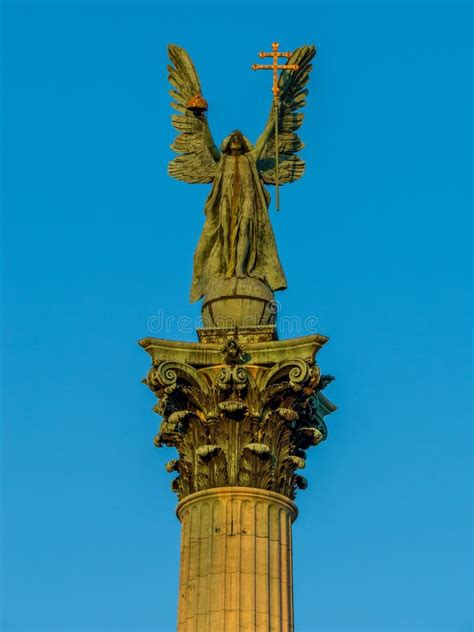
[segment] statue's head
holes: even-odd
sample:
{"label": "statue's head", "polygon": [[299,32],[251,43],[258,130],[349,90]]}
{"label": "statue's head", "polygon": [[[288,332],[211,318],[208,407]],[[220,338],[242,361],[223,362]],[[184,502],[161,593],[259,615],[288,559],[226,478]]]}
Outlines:
{"label": "statue's head", "polygon": [[228,136],[224,139],[222,143],[221,148],[222,153],[226,154],[235,155],[239,155],[251,151],[253,147],[249,140],[238,130],[235,130]]}

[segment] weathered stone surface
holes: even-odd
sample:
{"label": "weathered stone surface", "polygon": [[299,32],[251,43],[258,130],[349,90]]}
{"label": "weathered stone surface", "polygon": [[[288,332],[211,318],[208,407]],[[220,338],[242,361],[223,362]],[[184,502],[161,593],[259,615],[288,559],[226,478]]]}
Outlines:
{"label": "weathered stone surface", "polygon": [[234,336],[241,344],[268,342],[278,340],[277,330],[275,324],[264,325],[231,327],[206,327],[197,329],[199,342],[208,344],[211,343],[221,345]]}
{"label": "weathered stone surface", "polygon": [[180,499],[199,491],[226,486],[243,486],[270,490],[294,499],[297,488],[306,488],[307,481],[298,471],[305,467],[306,449],[324,440],[327,434],[324,416],[336,409],[320,392],[327,381],[322,379],[314,358],[327,339],[317,335],[283,341],[244,343],[237,333],[224,344],[210,343],[178,343],[149,338],[140,342],[153,358],[153,365],[145,381],[159,400],[154,410],[164,418],[154,441],[157,446],[172,446],[178,450],[178,458],[167,463],[167,471],[179,473],[171,485]]}
{"label": "weathered stone surface", "polygon": [[199,329],[198,334],[203,343],[174,341],[150,337],[142,339],[138,342],[150,355],[155,366],[166,361],[176,362],[182,362],[199,369],[224,363],[223,349],[229,340],[234,340],[243,347],[245,355],[245,363],[257,365],[271,365],[283,360],[312,358],[313,362],[318,351],[328,341],[327,337],[317,334],[284,340],[275,340],[274,328],[260,327],[249,327],[247,328],[221,328]]}
{"label": "weathered stone surface", "polygon": [[182,524],[181,559],[178,616],[178,632],[193,630],[200,632],[252,632],[277,630],[281,632],[293,632],[292,557],[291,526],[297,515],[296,506],[284,496],[268,491],[243,487],[224,487],[191,494],[179,503],[177,513]]}
{"label": "weathered stone surface", "polygon": [[243,278],[215,278],[202,304],[202,319],[205,328],[210,327],[228,328],[237,327],[249,327],[261,325],[275,324],[277,308],[273,293],[267,284],[256,278],[248,276]]}

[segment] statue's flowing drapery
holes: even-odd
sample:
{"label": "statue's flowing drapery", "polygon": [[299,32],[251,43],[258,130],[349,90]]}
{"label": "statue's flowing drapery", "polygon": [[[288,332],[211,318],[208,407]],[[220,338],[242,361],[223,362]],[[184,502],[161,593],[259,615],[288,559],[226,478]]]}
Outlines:
{"label": "statue's flowing drapery", "polygon": [[[172,116],[172,123],[178,133],[171,147],[178,155],[169,162],[168,172],[174,178],[192,184],[213,184],[205,206],[205,223],[195,254],[191,302],[212,294],[212,288],[230,285],[224,280],[235,279],[258,279],[272,291],[286,289],[286,279],[279,259],[268,212],[270,195],[263,185],[276,185],[278,163],[278,183],[282,185],[296,181],[304,174],[305,164],[298,154],[304,145],[297,133],[303,122],[303,114],[300,110],[305,106],[308,91],[306,87],[316,51],[314,46],[301,46],[290,55],[288,63],[293,69],[283,70],[278,79],[278,108],[272,102],[266,126],[254,145],[237,130],[224,140],[219,150],[213,139],[206,116],[207,102],[203,97],[199,77],[188,53],[179,46],[170,45],[168,50],[171,63],[168,67],[173,108],[178,112]],[[237,146],[231,147],[237,136]]]}
{"label": "statue's flowing drapery", "polygon": [[[262,184],[252,154],[248,152],[239,156],[234,156],[223,154],[218,164],[213,186],[205,205],[206,221],[195,254],[193,280],[191,291],[191,301],[196,301],[208,293],[209,285],[218,278],[230,278],[235,275],[238,245],[241,239],[245,239],[248,245],[244,270],[245,275],[257,278],[267,283],[273,291],[286,288],[286,278],[280,262],[271,225],[268,214],[269,194]],[[243,223],[245,223],[245,234],[243,234]]]}

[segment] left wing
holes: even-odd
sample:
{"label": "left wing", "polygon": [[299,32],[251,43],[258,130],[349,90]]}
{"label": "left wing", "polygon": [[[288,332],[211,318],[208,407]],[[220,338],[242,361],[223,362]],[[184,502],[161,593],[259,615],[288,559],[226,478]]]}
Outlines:
{"label": "left wing", "polygon": [[171,147],[178,155],[169,162],[168,174],[176,179],[190,183],[211,183],[216,173],[216,164],[220,156],[219,152],[213,140],[204,111],[196,111],[189,107],[189,103],[196,97],[201,97],[201,87],[198,75],[191,59],[184,49],[175,45],[169,45],[168,52],[171,63],[168,67],[170,83],[172,87],[170,94],[174,100],[171,105],[179,113],[172,115],[172,123],[178,134]]}
{"label": "left wing", "polygon": [[[280,104],[278,116],[279,184],[290,183],[298,179],[303,175],[305,168],[305,162],[296,155],[304,146],[296,131],[302,125],[304,114],[297,111],[305,106],[308,92],[306,87],[312,67],[311,62],[317,52],[315,46],[302,46],[294,51],[287,64],[299,64],[299,70],[286,70],[282,72],[279,79],[280,97]],[[258,140],[253,151],[256,160],[257,168],[264,182],[268,184],[275,184],[275,110],[273,105],[264,131]]]}

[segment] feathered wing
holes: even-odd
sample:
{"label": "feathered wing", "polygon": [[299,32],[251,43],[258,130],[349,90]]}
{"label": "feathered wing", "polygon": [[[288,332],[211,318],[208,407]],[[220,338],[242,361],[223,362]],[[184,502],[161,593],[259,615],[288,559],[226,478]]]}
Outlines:
{"label": "feathered wing", "polygon": [[[280,103],[278,118],[279,150],[279,184],[290,183],[298,179],[303,175],[305,168],[305,162],[296,155],[304,146],[296,131],[302,125],[304,114],[297,111],[305,106],[308,92],[306,87],[312,67],[311,62],[316,53],[316,48],[312,46],[302,46],[294,51],[291,57],[286,63],[299,65],[299,70],[284,70],[279,77]],[[257,161],[257,168],[264,181],[268,184],[275,184],[275,111],[273,104],[265,130],[257,142],[254,150]]]}
{"label": "feathered wing", "polygon": [[189,183],[208,183],[213,180],[216,170],[216,163],[219,158],[219,153],[213,142],[205,114],[195,112],[186,108],[189,101],[197,95],[201,94],[200,81],[194,66],[187,52],[182,48],[175,45],[169,45],[168,53],[171,63],[168,67],[169,74],[168,78],[172,87],[170,94],[174,100],[171,104],[179,113],[172,115],[172,124],[179,133],[171,147],[178,155],[168,163],[168,174],[179,180]]}

